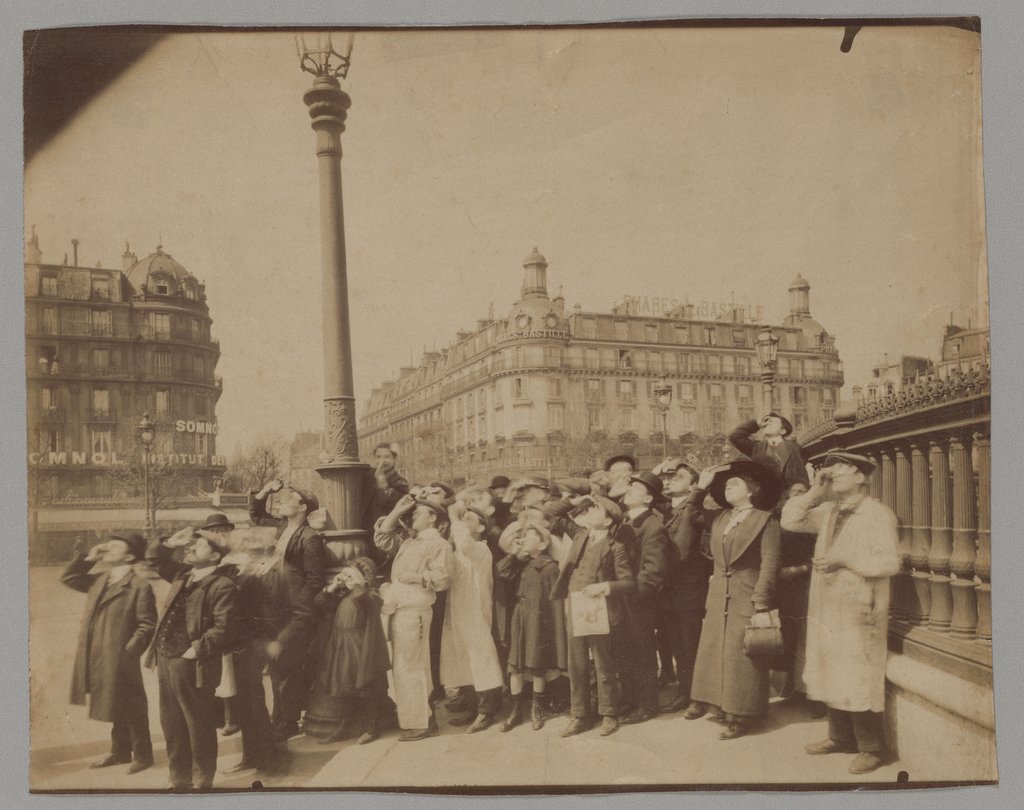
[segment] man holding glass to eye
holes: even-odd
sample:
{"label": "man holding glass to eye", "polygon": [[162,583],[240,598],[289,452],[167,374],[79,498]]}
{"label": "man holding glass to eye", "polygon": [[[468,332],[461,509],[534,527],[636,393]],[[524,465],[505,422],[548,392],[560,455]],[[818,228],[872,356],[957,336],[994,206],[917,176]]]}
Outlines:
{"label": "man holding glass to eye", "polygon": [[781,526],[786,531],[816,533],[807,621],[806,662],[804,673],[809,698],[823,702],[828,708],[828,739],[805,746],[808,754],[857,753],[848,770],[856,775],[872,771],[883,765],[885,753],[883,722],[890,576],[900,572],[902,561],[897,539],[897,519],[889,508],[865,493],[874,465],[866,456],[835,450],[827,455],[809,492],[789,499],[782,511]]}

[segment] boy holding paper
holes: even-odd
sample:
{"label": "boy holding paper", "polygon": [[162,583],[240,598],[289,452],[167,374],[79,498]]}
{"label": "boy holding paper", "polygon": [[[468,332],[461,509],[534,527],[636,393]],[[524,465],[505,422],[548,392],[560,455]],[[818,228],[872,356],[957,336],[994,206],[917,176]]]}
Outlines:
{"label": "boy holding paper", "polygon": [[[603,717],[600,734],[606,736],[617,731],[620,699],[609,630],[624,620],[623,597],[636,589],[627,549],[613,538],[622,518],[622,511],[614,501],[599,495],[592,495],[582,499],[574,519],[582,529],[573,539],[565,566],[560,572],[551,593],[551,599],[567,598],[568,659],[571,697],[571,723],[562,733],[563,737],[573,736],[589,729],[594,724],[590,712],[590,688],[588,653],[593,657],[596,670],[598,713]],[[594,620],[587,628],[576,627],[584,616]],[[608,626],[599,627],[605,617]]]}

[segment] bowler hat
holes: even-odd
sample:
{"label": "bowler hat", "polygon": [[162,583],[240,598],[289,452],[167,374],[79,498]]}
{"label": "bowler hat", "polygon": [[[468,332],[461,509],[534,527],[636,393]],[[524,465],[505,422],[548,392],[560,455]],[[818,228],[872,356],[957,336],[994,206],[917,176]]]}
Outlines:
{"label": "bowler hat", "polygon": [[416,501],[416,507],[423,506],[429,508],[434,512],[437,518],[437,524],[439,527],[442,523],[449,524],[450,520],[449,514],[445,508],[431,501],[422,499]]}
{"label": "bowler hat", "polygon": [[602,495],[595,494],[584,496],[580,504],[584,504],[589,501],[598,504],[612,520],[613,525],[617,525],[621,523],[623,515],[621,507],[614,501]]}
{"label": "bowler hat", "polygon": [[756,509],[771,510],[777,503],[781,495],[782,486],[781,471],[775,461],[755,461],[747,459],[738,459],[715,468],[715,473],[709,488],[709,493],[724,510],[732,508],[726,499],[724,493],[726,482],[733,477],[751,478],[759,484],[761,491],[758,497],[750,499]]}
{"label": "bowler hat", "polygon": [[503,475],[493,476],[489,486],[490,489],[499,489],[508,487],[510,483],[510,479],[506,476]]}
{"label": "bowler hat", "polygon": [[611,466],[618,461],[625,461],[629,463],[634,471],[639,470],[639,465],[636,458],[628,454],[621,454],[610,457],[606,460],[603,467],[605,471],[610,471]]}
{"label": "bowler hat", "polygon": [[630,476],[630,482],[636,481],[642,483],[654,497],[655,500],[661,497],[663,492],[663,483],[659,477],[648,471],[644,471]]}
{"label": "bowler hat", "polygon": [[120,540],[126,544],[129,550],[138,561],[142,561],[145,557],[146,547],[146,541],[141,532],[135,531],[126,531],[128,532],[112,533],[109,539],[116,540]]}
{"label": "bowler hat", "polygon": [[235,529],[235,525],[229,521],[226,515],[222,513],[212,513],[207,518],[205,524],[198,528],[205,530],[214,530],[224,528],[231,530]]}
{"label": "bowler hat", "polygon": [[660,467],[659,475],[663,477],[669,477],[675,475],[679,469],[686,469],[690,474],[694,483],[699,477],[699,473],[690,465],[680,459],[670,459],[663,462]]}
{"label": "bowler hat", "polygon": [[855,466],[859,471],[865,475],[871,475],[875,468],[875,464],[868,458],[864,456],[844,451],[830,451],[825,457],[822,467],[829,467],[836,464],[847,464]]}
{"label": "bowler hat", "polygon": [[767,416],[778,418],[782,424],[783,436],[785,437],[791,435],[793,432],[793,425],[788,419],[779,413],[772,410]]}
{"label": "bowler hat", "polygon": [[554,483],[561,491],[566,492],[573,496],[586,495],[591,493],[591,484],[586,478],[567,478],[565,479],[557,479]]}

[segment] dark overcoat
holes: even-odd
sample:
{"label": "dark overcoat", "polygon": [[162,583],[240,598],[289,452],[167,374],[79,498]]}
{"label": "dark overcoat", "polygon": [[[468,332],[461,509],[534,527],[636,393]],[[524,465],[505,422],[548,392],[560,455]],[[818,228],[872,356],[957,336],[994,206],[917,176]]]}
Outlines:
{"label": "dark overcoat", "polygon": [[[693,522],[688,516],[687,510],[688,502],[698,496],[692,492],[688,501],[673,509],[666,523],[666,529],[670,541],[667,548],[665,584],[660,601],[662,609],[675,612],[704,610],[713,563],[701,551],[701,525]],[[702,490],[699,497],[703,500],[704,494]]]}
{"label": "dark overcoat", "polygon": [[154,593],[148,581],[133,570],[107,589],[108,573],[90,573],[94,564],[78,554],[64,571],[60,581],[74,589],[88,594],[78,640],[71,685],[71,704],[84,705],[89,694],[89,718],[112,723],[115,719],[115,705],[129,700],[129,692],[142,693],[141,701],[145,701],[140,661],[153,636],[157,616]]}
{"label": "dark overcoat", "polygon": [[[551,599],[567,599],[571,581],[575,578],[580,590],[588,584],[603,582],[610,584],[607,604],[609,623],[612,627],[621,626],[628,617],[624,603],[635,591],[636,584],[629,552],[626,546],[611,532],[599,540],[593,540],[588,529],[581,529],[574,536],[568,554],[568,561],[560,571],[551,592]],[[598,553],[585,558],[584,552],[591,542],[598,544]]]}
{"label": "dark overcoat", "polygon": [[729,436],[730,443],[738,450],[752,460],[764,462],[774,462],[779,465],[784,486],[787,490],[793,483],[802,483],[809,486],[809,481],[801,446],[794,440],[786,438],[773,446],[765,440],[755,440],[751,437],[761,429],[758,423],[752,420],[737,427]]}
{"label": "dark overcoat", "polygon": [[774,593],[780,558],[780,533],[778,521],[768,512],[755,509],[726,537],[722,535],[731,510],[720,511],[712,521],[710,545],[715,570],[710,582],[691,692],[693,700],[711,704],[730,714],[741,716],[757,716],[767,713],[769,694],[769,660],[749,657],[743,651],[743,636],[756,609],[769,609],[774,606]]}
{"label": "dark overcoat", "polygon": [[512,616],[510,649],[508,659],[509,664],[521,669],[567,669],[567,636],[564,600],[551,598],[551,592],[558,577],[558,564],[546,554],[528,561],[521,572],[515,606]]}
{"label": "dark overcoat", "polygon": [[[222,673],[222,655],[234,649],[237,617],[236,606],[238,587],[222,567],[200,580],[191,591],[186,593],[186,626],[189,638],[196,651],[196,687],[202,689],[214,689],[220,684]],[[172,560],[172,551],[158,541],[154,541],[147,551],[147,562],[162,578],[171,583],[145,663],[149,668],[156,665],[156,642],[168,610],[187,583],[192,567]]]}

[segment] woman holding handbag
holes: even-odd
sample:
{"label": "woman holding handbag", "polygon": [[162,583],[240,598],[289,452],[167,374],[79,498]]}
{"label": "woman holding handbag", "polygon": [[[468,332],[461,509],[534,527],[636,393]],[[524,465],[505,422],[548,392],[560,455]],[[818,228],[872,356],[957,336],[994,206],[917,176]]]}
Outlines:
{"label": "woman holding handbag", "polygon": [[[781,479],[777,467],[749,460],[739,460],[703,471],[687,507],[686,517],[697,525],[710,523],[710,550],[714,561],[691,692],[693,702],[683,716],[688,719],[697,719],[713,707],[720,722],[727,726],[719,737],[724,740],[739,738],[764,718],[768,711],[771,644],[763,643],[773,632],[769,613],[774,606],[774,592],[780,564],[780,533],[778,521],[771,512],[780,495]],[[722,511],[705,512],[701,504],[709,492]]]}

